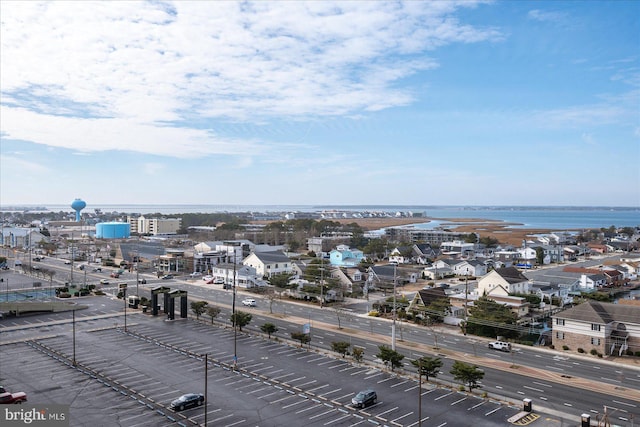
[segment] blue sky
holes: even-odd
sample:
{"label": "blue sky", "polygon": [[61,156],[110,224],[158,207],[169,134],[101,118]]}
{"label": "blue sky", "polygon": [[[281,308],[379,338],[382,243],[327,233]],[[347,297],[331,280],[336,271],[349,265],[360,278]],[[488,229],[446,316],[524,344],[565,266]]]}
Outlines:
{"label": "blue sky", "polygon": [[0,205],[63,204],[82,197],[89,204],[176,204],[303,205],[328,204],[640,206],[640,1],[379,2],[221,2],[31,2],[4,0],[0,4]]}

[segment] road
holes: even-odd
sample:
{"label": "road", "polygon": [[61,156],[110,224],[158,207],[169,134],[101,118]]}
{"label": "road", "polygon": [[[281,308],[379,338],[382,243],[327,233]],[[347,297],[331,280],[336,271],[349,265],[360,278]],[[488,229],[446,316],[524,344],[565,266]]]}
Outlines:
{"label": "road", "polygon": [[[638,417],[638,399],[634,397],[639,388],[640,376],[636,369],[617,366],[586,358],[569,357],[558,352],[536,350],[526,347],[517,347],[513,353],[502,353],[488,350],[484,340],[403,324],[398,333],[398,348],[406,357],[405,361],[427,354],[437,354],[446,362],[438,378],[438,383],[452,386],[456,385],[448,372],[453,360],[463,359],[482,366],[486,373],[481,389],[494,397],[504,396],[516,405],[525,398],[533,399],[535,407],[543,408],[553,414],[567,414],[577,418],[581,413],[600,414],[605,404],[621,426]],[[365,360],[382,373],[382,368],[374,357],[380,344],[389,343],[390,325],[386,320],[348,314],[341,321],[344,330],[337,329],[338,317],[336,311],[330,308],[321,309],[304,305],[274,301],[272,308],[273,314],[269,314],[269,301],[252,295],[258,302],[258,308],[241,308],[255,315],[248,331],[256,332],[265,321],[275,323],[279,326],[278,339],[287,338],[292,331],[300,330],[302,324],[310,321],[312,325],[312,348],[327,351],[332,341],[344,341],[365,348]],[[187,290],[191,299],[206,300],[223,308],[220,318],[224,323],[228,317],[233,293],[194,281],[164,281],[147,276],[149,283],[139,288],[141,295],[160,284]],[[69,314],[47,315],[43,326],[36,318],[6,319],[0,325],[6,331],[26,319],[33,324],[31,330],[17,329],[11,332],[19,341],[36,332],[37,336],[48,336],[52,331],[56,321],[69,322]],[[116,322],[122,327],[122,301],[96,298],[91,304],[92,313],[105,317],[100,321],[112,329]],[[253,368],[251,352],[242,347],[238,365],[244,369]],[[600,393],[580,382],[579,378],[608,387],[606,393]],[[108,271],[100,274],[87,273],[94,282],[108,275]],[[116,282],[135,282],[135,275],[127,274]],[[526,367],[535,367],[534,377],[523,375]],[[332,378],[329,387],[340,380]],[[115,291],[115,288],[106,287],[106,291]],[[245,293],[239,292],[238,302]],[[383,402],[386,410],[392,409],[386,406],[389,402]],[[80,319],[85,315],[77,312]],[[546,379],[541,373],[551,376]],[[165,326],[173,323],[161,322]],[[2,342],[6,341],[4,332]]]}

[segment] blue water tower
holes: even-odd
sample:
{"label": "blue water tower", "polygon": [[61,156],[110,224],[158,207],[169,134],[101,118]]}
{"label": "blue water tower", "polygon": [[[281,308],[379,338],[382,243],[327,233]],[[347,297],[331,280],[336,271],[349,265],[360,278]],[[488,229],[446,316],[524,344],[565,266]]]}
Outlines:
{"label": "blue water tower", "polygon": [[86,206],[86,202],[80,199],[76,198],[72,203],[71,205],[72,209],[76,212],[76,222],[80,222],[81,218],[81,210],[85,208]]}

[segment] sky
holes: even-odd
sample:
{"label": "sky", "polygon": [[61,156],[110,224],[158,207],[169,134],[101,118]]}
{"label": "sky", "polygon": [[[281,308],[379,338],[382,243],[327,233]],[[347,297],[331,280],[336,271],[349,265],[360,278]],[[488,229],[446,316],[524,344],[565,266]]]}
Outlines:
{"label": "sky", "polygon": [[66,204],[79,197],[89,204],[388,205],[640,206],[640,1],[314,1],[185,1],[49,2],[1,0],[0,11],[0,206]]}

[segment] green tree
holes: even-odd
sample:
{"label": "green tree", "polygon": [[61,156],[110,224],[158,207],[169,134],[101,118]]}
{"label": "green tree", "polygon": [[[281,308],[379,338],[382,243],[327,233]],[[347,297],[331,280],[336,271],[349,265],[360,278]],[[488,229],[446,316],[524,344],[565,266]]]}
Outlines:
{"label": "green tree", "polygon": [[310,334],[308,334],[300,332],[291,332],[291,337],[292,339],[300,342],[301,346],[310,342]]}
{"label": "green tree", "polygon": [[264,323],[261,327],[261,331],[264,333],[268,334],[268,338],[270,339],[272,334],[274,334],[279,330],[277,326],[275,324],[267,322],[268,323]]}
{"label": "green tree", "polygon": [[362,362],[364,355],[364,349],[360,347],[356,347],[354,346],[352,350],[352,355],[354,360],[358,363]]}
{"label": "green tree", "polygon": [[379,345],[379,353],[375,356],[384,362],[384,364],[390,366],[392,371],[396,368],[403,366],[402,360],[403,360],[405,356],[385,345]]}
{"label": "green tree", "polygon": [[272,275],[269,279],[269,283],[275,287],[281,289],[285,289],[290,288],[289,282],[290,280],[293,276],[292,274],[275,274],[277,275]]}
{"label": "green tree", "polygon": [[410,361],[418,370],[419,374],[425,377],[428,382],[430,377],[436,377],[438,374],[440,369],[443,365],[443,361],[439,358],[435,358],[424,356],[418,359]]}
{"label": "green tree", "polygon": [[191,302],[190,307],[191,305],[191,309],[196,316],[197,319],[199,319],[200,315],[204,314],[207,306],[209,302],[203,301],[193,301],[195,302]]}
{"label": "green tree", "polygon": [[238,327],[241,332],[243,327],[249,324],[252,319],[252,315],[249,313],[240,311],[236,311],[236,313],[231,315],[230,319],[234,328],[237,324]]}
{"label": "green tree", "polygon": [[519,334],[517,324],[517,315],[510,310],[506,305],[500,304],[489,298],[485,294],[476,300],[473,307],[470,308],[468,321],[463,325],[466,329],[466,333],[488,337],[504,336],[508,338],[516,338]]}
{"label": "green tree", "polygon": [[340,354],[344,357],[349,353],[350,343],[342,341],[335,341],[331,343],[332,350]]}
{"label": "green tree", "polygon": [[219,307],[215,306],[210,306],[212,307],[207,307],[207,314],[211,319],[211,323],[213,324],[215,318],[220,314],[221,310]]}
{"label": "green tree", "polygon": [[544,249],[541,247],[536,247],[535,252],[536,250],[536,264],[539,265],[543,265],[544,263]]}
{"label": "green tree", "polygon": [[473,388],[479,388],[478,381],[484,377],[484,372],[477,367],[478,366],[468,364],[460,361],[455,361],[450,371],[453,376],[455,380],[459,381],[463,384],[465,384],[469,387],[469,391],[472,391]]}

